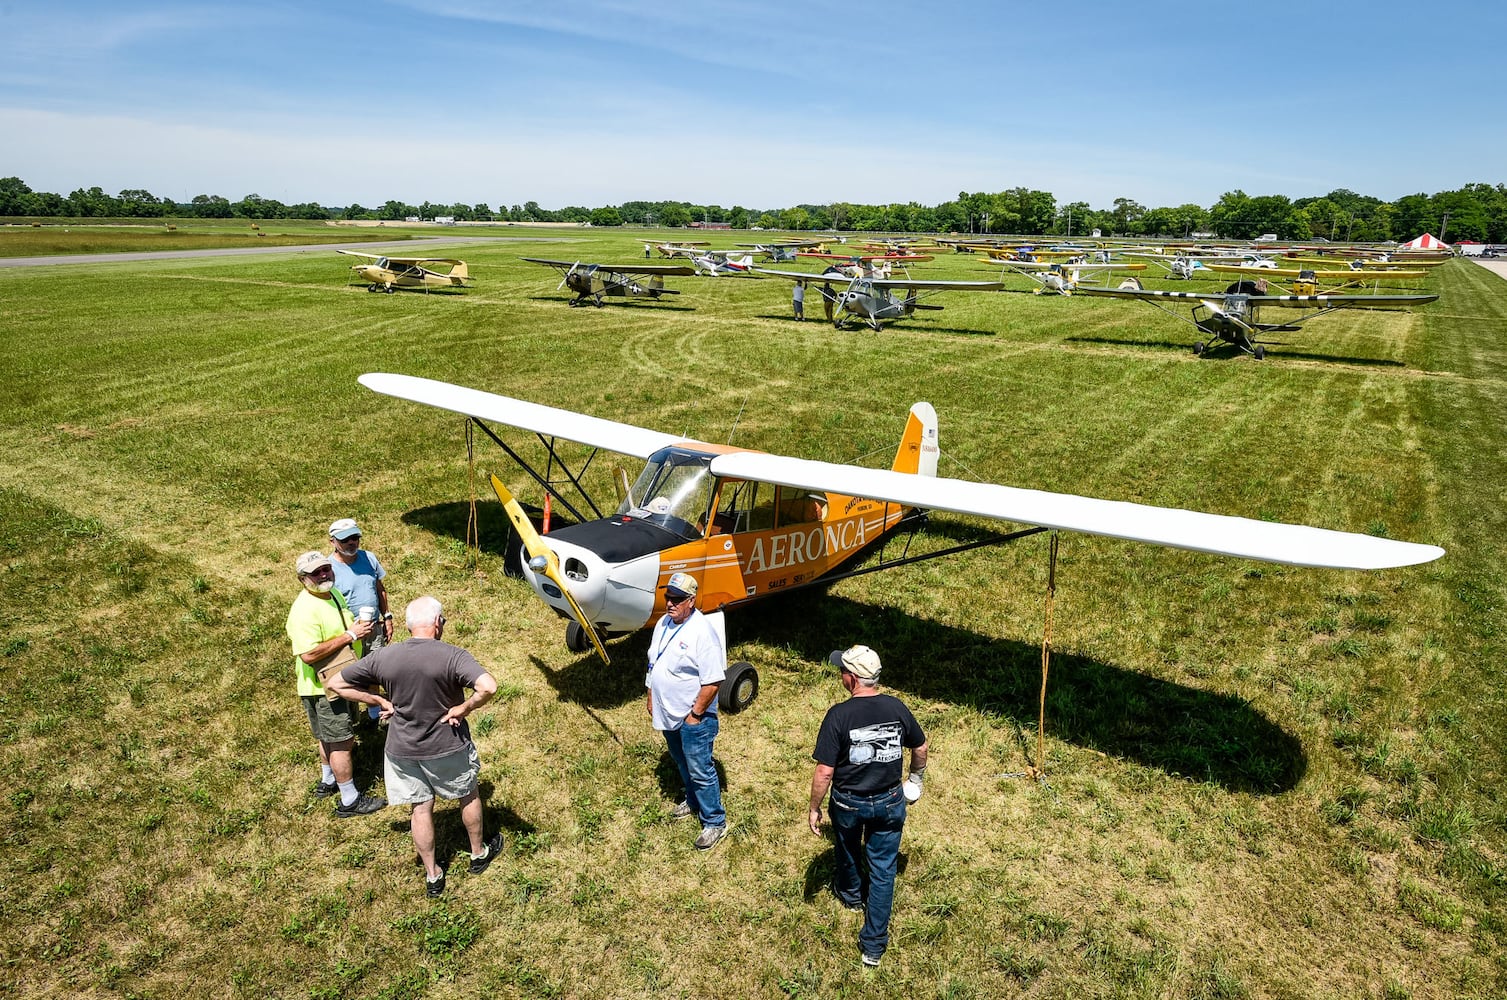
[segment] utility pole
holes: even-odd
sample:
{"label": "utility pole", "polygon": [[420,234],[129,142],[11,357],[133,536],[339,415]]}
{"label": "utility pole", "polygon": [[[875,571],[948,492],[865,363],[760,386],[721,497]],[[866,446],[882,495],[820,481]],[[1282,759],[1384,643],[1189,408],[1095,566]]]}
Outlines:
{"label": "utility pole", "polygon": [[1450,213],[1446,211],[1443,214],[1440,229],[1439,239],[1441,243],[1445,242],[1445,234]]}

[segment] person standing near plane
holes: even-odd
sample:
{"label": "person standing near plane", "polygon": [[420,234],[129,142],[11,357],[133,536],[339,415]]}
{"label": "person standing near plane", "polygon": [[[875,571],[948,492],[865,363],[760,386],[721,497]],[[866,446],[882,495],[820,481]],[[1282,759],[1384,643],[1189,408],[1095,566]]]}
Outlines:
{"label": "person standing near plane", "polygon": [[794,316],[797,321],[803,321],[804,282],[800,281],[795,281],[792,297]]}
{"label": "person standing near plane", "polygon": [[[848,699],[829,708],[821,724],[813,753],[816,764],[810,787],[808,825],[812,833],[821,837],[821,802],[830,789],[830,816],[836,856],[835,894],[845,908],[864,911],[866,917],[858,938],[863,965],[877,967],[887,947],[899,850],[908,804],[920,799],[928,747],[926,735],[904,703],[879,691],[880,657],[865,645],[832,652],[828,661],[838,668]],[[902,781],[902,756],[904,747],[911,748],[909,777]]]}
{"label": "person standing near plane", "polygon": [[661,731],[685,787],[685,799],[676,805],[671,814],[675,819],[696,815],[703,826],[693,845],[701,851],[712,848],[726,835],[727,823],[718,776],[713,761],[714,741],[719,729],[716,698],[726,671],[726,654],[722,638],[713,625],[694,605],[699,582],[688,573],[674,573],[665,588],[667,612],[656,625],[648,648],[647,707],[654,729]]}
{"label": "person standing near plane", "polygon": [[[411,836],[426,873],[426,895],[436,898],[445,892],[446,872],[436,858],[433,808],[436,797],[459,801],[470,848],[469,873],[482,875],[500,852],[503,840],[500,830],[487,840],[483,834],[483,806],[479,793],[480,758],[465,718],[490,701],[498,689],[494,677],[466,650],[442,641],[446,621],[440,601],[428,595],[413,600],[406,608],[405,623],[412,638],[362,658],[329,679],[332,692],[376,707],[392,719],[384,752],[386,787],[395,804],[412,803]],[[387,696],[372,694],[368,689],[380,685]]]}
{"label": "person standing near plane", "polygon": [[334,589],[334,574],[329,558],[314,550],[297,557],[296,572],[302,588],[287,614],[285,629],[292,646],[298,694],[319,747],[323,775],[313,794],[320,799],[339,793],[340,803],[335,812],[341,819],[374,812],[386,807],[385,799],[359,794],[353,778],[352,751],[354,744],[351,705],[342,698],[328,699],[315,664],[329,663],[342,653],[354,660],[360,641],[374,629],[374,623],[355,620],[339,591]]}
{"label": "person standing near plane", "polygon": [[[384,646],[392,640],[394,624],[384,583],[386,571],[374,553],[361,547],[362,531],[353,518],[341,518],[330,525],[329,534],[332,547],[331,564],[335,574],[335,586],[345,598],[346,605],[360,616],[375,615],[373,627],[358,651],[358,655],[364,655]],[[376,722],[380,714],[374,705],[369,711],[369,718]]]}

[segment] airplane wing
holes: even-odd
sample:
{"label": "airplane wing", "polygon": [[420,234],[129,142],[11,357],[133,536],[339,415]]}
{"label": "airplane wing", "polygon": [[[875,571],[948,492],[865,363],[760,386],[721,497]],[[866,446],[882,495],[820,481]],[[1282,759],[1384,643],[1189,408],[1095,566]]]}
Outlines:
{"label": "airplane wing", "polygon": [[[1370,295],[1317,294],[1313,295],[1248,295],[1250,305],[1295,308],[1319,308],[1368,307],[1379,308],[1423,304],[1437,300],[1438,294],[1396,295]],[[1225,299],[1225,293],[1134,289],[1079,287],[1074,294],[1149,300],[1160,299],[1176,299],[1218,303]]]}
{"label": "airplane wing", "polygon": [[546,437],[555,437],[644,459],[664,447],[685,440],[678,436],[425,378],[389,373],[368,373],[360,376],[357,381],[373,391],[469,416],[480,418],[531,431]]}
{"label": "airplane wing", "polygon": [[1308,567],[1375,570],[1429,562],[1445,554],[1440,547],[1327,529],[967,481],[923,476],[749,452],[718,455],[709,466],[713,474],[820,491],[826,490],[922,508],[1151,543],[1195,551]]}
{"label": "airplane wing", "polygon": [[848,275],[839,273],[823,273],[795,272],[756,267],[751,270],[764,274],[800,281],[847,285],[851,284],[855,279]]}
{"label": "airplane wing", "polygon": [[755,267],[754,271],[791,280],[814,282],[847,286],[856,280],[864,281],[872,287],[883,289],[908,289],[934,291],[948,290],[999,291],[1006,287],[1002,282],[974,281],[926,280],[852,278],[851,276],[835,273],[820,273],[794,272]]}
{"label": "airplane wing", "polygon": [[628,264],[624,265],[613,265],[582,261],[563,261],[524,257],[522,260],[566,271],[576,267],[585,270],[594,269],[619,275],[629,276],[642,275],[695,275],[695,269],[687,265]]}
{"label": "airplane wing", "polygon": [[378,255],[343,249],[337,249],[336,252],[340,254],[360,257],[375,260],[381,259],[382,255]]}

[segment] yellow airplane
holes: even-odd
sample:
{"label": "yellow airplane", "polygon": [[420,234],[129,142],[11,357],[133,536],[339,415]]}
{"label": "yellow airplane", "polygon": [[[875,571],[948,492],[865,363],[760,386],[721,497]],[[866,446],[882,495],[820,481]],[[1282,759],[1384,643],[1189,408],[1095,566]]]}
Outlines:
{"label": "yellow airplane", "polygon": [[[370,263],[354,265],[352,269],[368,285],[368,291],[392,293],[400,288],[425,290],[443,288],[466,287],[463,282],[469,277],[466,262],[457,259],[441,258],[410,258],[383,256],[347,250],[336,250],[337,253],[368,259]],[[429,269],[427,264],[447,264],[452,266],[447,273]]]}
{"label": "yellow airplane", "polygon": [[[1427,272],[1420,270],[1318,270],[1310,268],[1286,268],[1240,265],[1205,264],[1203,269],[1220,274],[1251,275],[1269,279],[1289,279],[1287,283],[1292,294],[1311,295],[1360,287],[1374,283],[1378,285],[1385,279],[1409,279],[1426,277]],[[1273,284],[1282,284],[1274,280]]]}

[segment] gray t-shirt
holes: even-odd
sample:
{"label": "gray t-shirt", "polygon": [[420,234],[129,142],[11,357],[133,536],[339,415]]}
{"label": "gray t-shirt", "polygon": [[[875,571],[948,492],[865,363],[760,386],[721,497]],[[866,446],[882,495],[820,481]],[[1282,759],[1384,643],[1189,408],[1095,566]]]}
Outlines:
{"label": "gray t-shirt", "polygon": [[412,638],[377,650],[342,670],[343,678],[352,686],[364,688],[380,683],[394,708],[386,739],[386,754],[396,759],[423,760],[443,756],[466,748],[472,742],[466,719],[456,728],[443,721],[446,712],[466,700],[465,688],[473,688],[478,679],[488,672],[465,650],[436,639]]}

